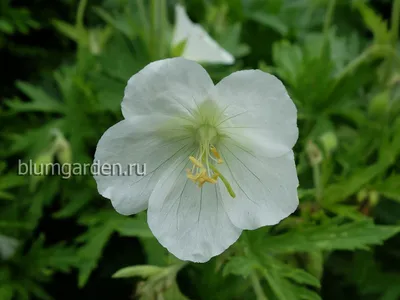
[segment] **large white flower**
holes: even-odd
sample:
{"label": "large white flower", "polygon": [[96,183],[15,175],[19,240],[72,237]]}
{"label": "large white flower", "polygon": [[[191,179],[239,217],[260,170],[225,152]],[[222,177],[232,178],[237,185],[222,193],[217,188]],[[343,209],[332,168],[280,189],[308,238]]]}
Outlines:
{"label": "large white flower", "polygon": [[184,43],[184,47],[180,56],[192,60],[199,62],[219,64],[232,64],[236,61],[231,54],[225,50],[214,40],[210,36],[204,29],[203,27],[198,24],[193,23],[189,18],[184,8],[179,4],[175,6],[175,17],[176,21],[174,33],[172,41],[172,47],[179,47],[180,43]]}
{"label": "large white flower", "polygon": [[98,191],[105,197],[110,199],[115,209],[121,214],[128,215],[147,209],[149,227],[160,243],[179,259],[197,262],[204,262],[221,253],[237,240],[243,229],[255,229],[263,226],[276,224],[296,210],[298,205],[297,188],[298,182],[292,149],[298,137],[296,121],[296,108],[279,79],[271,75],[258,70],[241,71],[231,74],[215,86],[207,73],[198,63],[182,58],[174,58],[153,62],[129,79],[122,105],[122,112],[125,119],[107,130],[99,141],[95,156],[96,162],[112,164],[118,163],[126,168],[133,163],[146,163],[146,176],[95,175]]}

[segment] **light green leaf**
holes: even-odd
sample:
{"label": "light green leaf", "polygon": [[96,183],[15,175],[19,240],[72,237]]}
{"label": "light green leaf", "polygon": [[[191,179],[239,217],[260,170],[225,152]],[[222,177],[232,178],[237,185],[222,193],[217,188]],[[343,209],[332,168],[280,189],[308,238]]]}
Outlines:
{"label": "light green leaf", "polygon": [[145,220],[134,218],[129,218],[127,217],[123,219],[118,221],[113,224],[115,229],[121,236],[125,236],[147,238],[152,238],[154,237],[148,226],[147,222]]}
{"label": "light green leaf", "polygon": [[265,251],[276,253],[290,253],[314,251],[318,249],[323,250],[344,250],[367,249],[369,246],[382,244],[386,240],[400,231],[400,226],[391,226],[375,225],[371,220],[358,221],[350,223],[341,224],[337,219],[324,224],[311,226],[305,228],[294,230],[284,234],[270,237],[265,243],[266,244]]}
{"label": "light green leaf", "polygon": [[111,277],[116,278],[121,278],[136,277],[140,277],[147,278],[158,274],[165,270],[165,268],[157,267],[159,266],[145,265],[138,265],[136,266],[126,267],[119,270]]}
{"label": "light green leaf", "polygon": [[60,20],[55,20],[54,19],[53,24],[59,32],[63,34],[75,42],[79,44],[80,43],[87,43],[87,34],[83,31],[79,30],[76,26],[72,25]]}
{"label": "light green leaf", "polygon": [[365,24],[372,33],[373,33],[375,41],[382,44],[389,43],[391,38],[386,21],[379,15],[370,7],[366,4],[360,1],[355,1],[354,6],[358,9],[361,14]]}
{"label": "light green leaf", "polygon": [[242,256],[233,256],[224,267],[223,270],[223,276],[225,276],[229,274],[232,274],[240,276],[247,277],[255,270],[258,265],[258,262],[248,257]]}

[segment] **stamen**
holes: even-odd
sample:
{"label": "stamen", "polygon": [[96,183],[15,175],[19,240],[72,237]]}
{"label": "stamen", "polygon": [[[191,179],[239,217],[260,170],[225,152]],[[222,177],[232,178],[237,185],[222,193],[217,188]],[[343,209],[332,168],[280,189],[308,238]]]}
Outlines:
{"label": "stamen", "polygon": [[199,168],[204,169],[204,167],[202,163],[192,156],[190,156],[189,159],[195,166]]}
{"label": "stamen", "polygon": [[220,155],[215,147],[215,146],[212,145],[210,148],[210,149],[215,157],[217,158],[217,163],[219,164],[223,163],[223,161]]}
{"label": "stamen", "polygon": [[216,184],[219,178],[221,179],[231,197],[235,198],[236,196],[230,185],[226,179],[216,168],[213,163],[210,163],[210,160],[219,164],[223,163],[221,156],[217,150],[215,146],[207,144],[205,145],[200,145],[199,151],[201,154],[196,158],[192,156],[189,156],[189,160],[192,162],[193,166],[191,169],[186,169],[187,177],[201,188],[206,183]]}

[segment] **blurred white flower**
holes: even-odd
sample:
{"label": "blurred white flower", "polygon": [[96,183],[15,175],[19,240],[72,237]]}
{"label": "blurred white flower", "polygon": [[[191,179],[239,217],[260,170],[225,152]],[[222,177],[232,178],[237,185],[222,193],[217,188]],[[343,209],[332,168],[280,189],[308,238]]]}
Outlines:
{"label": "blurred white flower", "polygon": [[181,50],[180,56],[192,60],[199,62],[218,64],[232,64],[236,61],[233,56],[219,45],[216,41],[212,39],[208,33],[198,24],[193,23],[189,18],[184,8],[180,5],[175,5],[175,17],[176,23],[172,43],[172,48],[179,47],[183,43],[184,47]]}
{"label": "blurred white flower", "polygon": [[198,63],[182,58],[172,58],[151,63],[129,79],[122,105],[122,112],[125,119],[107,130],[101,138],[97,146],[95,157],[101,164],[119,164],[127,169],[129,165],[136,162],[147,164],[146,176],[105,176],[95,175],[99,193],[110,199],[115,209],[121,214],[130,215],[148,209],[148,225],[160,243],[179,259],[197,262],[204,262],[221,253],[237,240],[243,229],[254,229],[267,225],[275,225],[296,210],[298,203],[297,191],[298,181],[292,149],[298,137],[297,110],[280,80],[273,76],[258,70],[241,71],[231,74],[215,86],[206,71]]}
{"label": "blurred white flower", "polygon": [[18,240],[15,239],[10,237],[6,236],[0,234],[0,257],[5,260],[6,260],[13,256],[19,244]]}

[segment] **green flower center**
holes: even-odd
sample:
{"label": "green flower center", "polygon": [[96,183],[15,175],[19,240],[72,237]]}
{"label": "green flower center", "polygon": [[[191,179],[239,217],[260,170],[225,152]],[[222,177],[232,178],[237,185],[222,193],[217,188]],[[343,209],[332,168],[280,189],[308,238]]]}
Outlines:
{"label": "green flower center", "polygon": [[190,156],[189,159],[193,165],[192,169],[187,169],[187,177],[195,183],[201,188],[206,183],[216,184],[219,178],[223,182],[231,196],[236,197],[230,185],[225,178],[217,168],[215,164],[222,164],[223,161],[216,147],[221,138],[217,128],[219,120],[222,117],[223,113],[213,101],[205,101],[194,114],[194,128],[195,140],[198,144],[198,150],[196,156]]}

